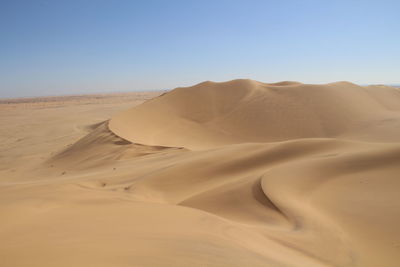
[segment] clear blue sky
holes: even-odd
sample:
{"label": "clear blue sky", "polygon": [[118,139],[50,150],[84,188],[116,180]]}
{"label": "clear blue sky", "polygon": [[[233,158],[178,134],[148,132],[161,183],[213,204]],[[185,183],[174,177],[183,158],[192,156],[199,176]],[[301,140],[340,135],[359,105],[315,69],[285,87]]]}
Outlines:
{"label": "clear blue sky", "polygon": [[110,0],[52,0],[40,1],[0,0],[0,97],[67,94],[172,88],[191,85],[206,80],[221,81],[239,78],[249,78],[267,82],[294,80],[310,83],[319,83],[346,80],[358,83],[400,83],[400,1],[380,0],[373,1],[359,0],[336,1],[332,0],[259,0],[236,1],[232,0],[197,0],[165,1],[147,0],[138,1]]}

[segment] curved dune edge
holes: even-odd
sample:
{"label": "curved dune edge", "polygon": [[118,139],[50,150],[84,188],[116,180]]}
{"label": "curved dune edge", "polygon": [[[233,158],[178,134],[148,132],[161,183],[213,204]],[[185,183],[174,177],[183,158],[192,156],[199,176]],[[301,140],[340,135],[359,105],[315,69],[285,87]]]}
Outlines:
{"label": "curved dune edge", "polygon": [[119,113],[110,120],[109,127],[116,135],[132,142],[149,145],[158,145],[170,147],[183,147],[196,150],[205,149],[226,145],[250,142],[257,143],[272,142],[304,138],[338,138],[378,142],[400,141],[399,127],[400,123],[400,91],[396,88],[377,86],[360,86],[346,82],[340,82],[321,85],[302,84],[295,82],[285,82],[270,84],[249,80],[235,80],[221,83],[204,82],[192,87],[178,88],[124,112]]}
{"label": "curved dune edge", "polygon": [[[397,226],[399,205],[397,190],[400,152],[400,144],[373,143],[350,141],[328,138],[309,138],[262,144],[252,143],[236,144],[207,150],[195,151],[121,143],[121,139],[113,134],[103,125],[78,142],[76,147],[57,155],[52,164],[75,169],[103,171],[101,176],[96,175],[85,181],[79,181],[79,185],[96,198],[99,191],[103,199],[110,193],[134,204],[130,212],[122,217],[130,222],[139,213],[146,211],[136,229],[127,232],[146,231],[157,227],[157,239],[171,238],[178,241],[186,235],[194,236],[192,240],[169,251],[173,253],[182,253],[180,261],[189,264],[207,263],[212,266],[242,266],[247,263],[253,266],[276,266],[281,264],[291,266],[375,266],[379,264],[394,266],[400,260],[397,247],[393,246],[399,233]],[[161,258],[168,257],[161,252],[166,249],[156,241],[143,244],[133,240],[127,242],[131,246],[145,246],[148,251],[161,254]],[[186,250],[188,246],[195,246],[203,241],[210,250],[206,259],[202,258],[203,253]],[[219,259],[209,255],[217,247],[224,247],[227,258]],[[173,222],[178,227],[170,237],[171,225],[164,223],[169,215],[174,217]],[[194,233],[194,229],[212,235],[214,241]],[[104,171],[111,163],[117,170]],[[159,219],[159,225],[152,222],[154,215]],[[161,262],[153,262],[157,266],[170,266]],[[148,264],[149,260],[141,259],[139,263]],[[101,230],[108,232],[115,230]]]}

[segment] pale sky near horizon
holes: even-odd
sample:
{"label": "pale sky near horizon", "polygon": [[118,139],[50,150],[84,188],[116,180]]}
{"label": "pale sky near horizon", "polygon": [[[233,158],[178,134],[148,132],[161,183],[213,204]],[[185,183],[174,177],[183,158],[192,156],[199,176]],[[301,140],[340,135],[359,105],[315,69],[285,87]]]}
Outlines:
{"label": "pale sky near horizon", "polygon": [[188,86],[207,80],[222,81],[240,78],[248,78],[265,82],[292,80],[309,83],[322,83],[343,80],[364,84],[400,84],[400,1],[389,0],[373,1],[349,0],[345,1],[279,0],[229,0],[200,1],[190,0],[144,0],[140,1],[82,0],[57,1],[43,0],[32,1],[12,0],[0,0],[0,97],[11,97],[144,90],[153,90]]}

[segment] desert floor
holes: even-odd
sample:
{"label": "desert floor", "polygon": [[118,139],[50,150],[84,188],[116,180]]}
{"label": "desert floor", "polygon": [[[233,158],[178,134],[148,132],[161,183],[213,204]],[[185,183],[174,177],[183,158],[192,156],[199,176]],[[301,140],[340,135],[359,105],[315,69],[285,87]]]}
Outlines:
{"label": "desert floor", "polygon": [[247,80],[237,80],[224,83],[207,82],[188,88],[178,88],[168,93],[152,92],[0,100],[0,266],[312,266],[400,266],[400,89],[382,86],[363,87],[345,82],[322,85],[308,85],[292,82],[268,84]]}

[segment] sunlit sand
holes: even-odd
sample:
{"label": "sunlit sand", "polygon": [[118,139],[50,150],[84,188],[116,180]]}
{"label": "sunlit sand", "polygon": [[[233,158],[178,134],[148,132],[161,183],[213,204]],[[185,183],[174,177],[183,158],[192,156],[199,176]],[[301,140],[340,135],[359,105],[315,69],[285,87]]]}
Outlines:
{"label": "sunlit sand", "polygon": [[188,88],[178,88],[172,91],[4,100],[0,102],[0,266],[284,266],[400,266],[400,89],[386,86],[360,86],[347,82],[317,85],[294,82],[266,83],[249,80],[235,80],[223,83],[205,82]]}

